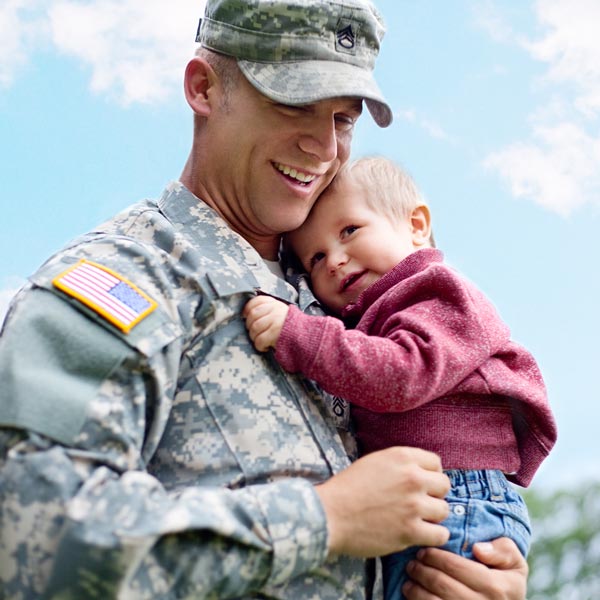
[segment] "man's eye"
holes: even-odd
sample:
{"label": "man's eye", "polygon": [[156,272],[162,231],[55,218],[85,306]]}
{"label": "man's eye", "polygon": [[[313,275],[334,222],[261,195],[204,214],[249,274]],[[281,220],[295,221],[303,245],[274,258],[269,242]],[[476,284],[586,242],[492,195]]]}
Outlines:
{"label": "man's eye", "polygon": [[336,123],[336,128],[340,131],[351,131],[354,127],[356,119],[345,115],[336,115],[335,119]]}
{"label": "man's eye", "polygon": [[310,260],[310,265],[311,269],[321,260],[325,257],[324,253],[320,252],[313,255],[313,256]]}

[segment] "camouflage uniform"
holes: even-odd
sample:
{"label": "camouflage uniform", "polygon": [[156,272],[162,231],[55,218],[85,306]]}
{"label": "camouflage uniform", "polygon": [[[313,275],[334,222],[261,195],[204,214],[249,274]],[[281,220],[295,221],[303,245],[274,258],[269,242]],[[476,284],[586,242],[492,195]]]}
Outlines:
{"label": "camouflage uniform", "polygon": [[[76,598],[272,598],[330,600],[364,597],[364,561],[342,557],[327,560],[327,533],[324,513],[313,486],[348,466],[348,459],[332,418],[317,389],[309,382],[284,372],[269,355],[254,352],[239,312],[247,299],[259,289],[290,302],[295,296],[293,288],[270,272],[254,249],[180,183],[170,185],[158,202],[140,202],[95,231],[81,237],[43,265],[12,304],[0,342],[0,598]],[[83,257],[110,268],[131,281],[159,305],[126,334],[51,283],[55,277]],[[302,309],[310,311],[315,299],[304,289],[299,300]]]}

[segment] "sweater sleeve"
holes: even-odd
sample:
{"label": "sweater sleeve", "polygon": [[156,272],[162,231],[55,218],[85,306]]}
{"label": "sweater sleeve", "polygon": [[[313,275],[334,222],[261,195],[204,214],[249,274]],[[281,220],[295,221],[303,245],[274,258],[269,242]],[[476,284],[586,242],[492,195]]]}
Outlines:
{"label": "sweater sleeve", "polygon": [[421,281],[414,289],[419,293],[399,287],[388,292],[385,302],[393,304],[398,310],[377,309],[378,316],[366,332],[360,330],[364,317],[358,329],[350,330],[337,318],[308,316],[291,306],[276,347],[275,358],[289,372],[301,372],[318,383],[327,391],[370,410],[380,412],[400,412],[412,409],[446,394],[488,359],[508,338],[508,330],[493,313],[493,307],[456,280],[451,277],[440,286],[439,278]]}

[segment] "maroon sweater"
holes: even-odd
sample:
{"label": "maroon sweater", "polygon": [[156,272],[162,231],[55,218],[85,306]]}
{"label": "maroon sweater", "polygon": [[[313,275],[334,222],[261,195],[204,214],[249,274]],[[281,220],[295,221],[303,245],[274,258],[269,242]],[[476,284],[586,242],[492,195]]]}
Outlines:
{"label": "maroon sweater", "polygon": [[526,350],[510,340],[508,327],[501,321],[494,307],[482,293],[444,263],[440,250],[424,249],[411,254],[391,271],[363,292],[357,301],[344,309],[342,317],[356,327],[348,330],[338,318],[310,316],[291,306],[276,347],[275,358],[288,372],[299,372],[316,381],[327,391],[351,402],[358,440],[363,454],[394,445],[416,446],[440,454],[444,469],[501,469],[515,483],[526,487],[556,441],[556,425],[547,400],[544,383],[536,362]]}

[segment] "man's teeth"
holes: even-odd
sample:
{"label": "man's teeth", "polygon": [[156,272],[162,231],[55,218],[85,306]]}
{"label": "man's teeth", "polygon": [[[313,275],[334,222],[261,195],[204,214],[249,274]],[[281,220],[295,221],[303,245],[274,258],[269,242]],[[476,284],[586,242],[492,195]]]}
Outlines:
{"label": "man's teeth", "polygon": [[278,163],[274,163],[276,168],[281,172],[290,177],[293,178],[302,183],[308,183],[313,181],[316,177],[315,175],[311,175],[298,171],[295,169],[285,165]]}

